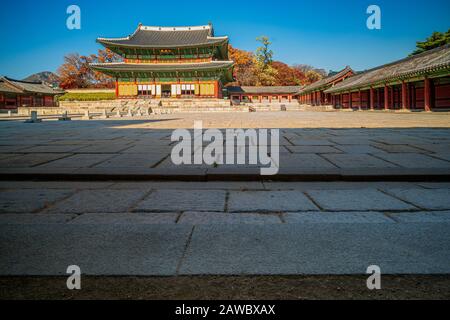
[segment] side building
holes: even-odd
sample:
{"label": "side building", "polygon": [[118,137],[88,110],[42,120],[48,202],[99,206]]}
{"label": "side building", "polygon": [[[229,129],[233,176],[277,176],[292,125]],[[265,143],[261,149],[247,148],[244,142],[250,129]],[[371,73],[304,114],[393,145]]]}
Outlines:
{"label": "side building", "polygon": [[294,100],[298,99],[298,93],[302,87],[300,86],[263,86],[259,87],[253,86],[231,86],[227,88],[229,97],[233,104],[248,103],[284,103],[288,102],[289,103]]}
{"label": "side building", "polygon": [[228,60],[228,37],[216,37],[212,25],[184,27],[156,27],[144,26],[140,24],[132,35],[122,38],[98,38],[97,42],[123,57],[124,61],[117,63],[103,63],[91,64],[91,68],[114,78],[116,83],[116,97],[121,98],[222,98],[222,91],[225,84],[233,80],[232,72],[233,62]]}
{"label": "side building", "polygon": [[63,90],[55,89],[41,82],[34,82],[17,80],[6,77],[0,77],[0,109],[4,109],[8,110],[15,109],[19,107],[56,107],[56,96],[64,94]]}
{"label": "side building", "polygon": [[325,93],[325,89],[326,90],[333,87],[337,84],[353,76],[356,73],[348,66],[342,70],[333,75],[326,77],[307,86],[302,89],[299,93],[299,103],[304,104],[309,104],[314,106],[319,105],[324,105],[331,104],[331,93]]}
{"label": "side building", "polygon": [[450,44],[438,48],[375,68],[356,75],[326,90],[325,94],[331,95],[331,104],[337,108],[400,110],[423,110],[428,111],[450,109]]}

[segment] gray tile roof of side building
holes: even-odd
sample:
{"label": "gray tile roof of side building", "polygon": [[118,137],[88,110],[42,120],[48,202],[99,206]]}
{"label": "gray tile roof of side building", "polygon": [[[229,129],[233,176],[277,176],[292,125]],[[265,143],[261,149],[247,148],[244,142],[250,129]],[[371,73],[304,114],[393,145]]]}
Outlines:
{"label": "gray tile roof of side building", "polygon": [[312,91],[323,88],[328,86],[338,79],[344,76],[348,73],[350,72],[354,73],[354,71],[349,67],[351,66],[346,66],[346,67],[334,75],[326,77],[307,86],[303,88],[301,93],[311,92]]}
{"label": "gray tile roof of side building", "polygon": [[0,77],[0,91],[12,93],[38,93],[42,94],[55,95],[62,94],[65,92],[59,89],[55,89],[41,82],[34,82],[18,80],[13,79],[6,77]]}
{"label": "gray tile roof of side building", "polygon": [[450,45],[446,45],[417,55],[412,56],[387,64],[371,69],[356,75],[339,83],[325,91],[328,93],[342,92],[348,90],[354,90],[367,88],[371,85],[379,85],[400,79],[406,79],[430,73],[448,70],[449,75],[450,73]]}
{"label": "gray tile roof of side building", "polygon": [[215,37],[212,25],[187,27],[152,27],[139,25],[135,32],[133,34],[123,38],[98,38],[97,42],[107,45],[113,45],[134,47],[157,48],[170,48],[181,47],[198,46],[223,43],[228,41],[228,37]]}
{"label": "gray tile roof of side building", "polygon": [[227,87],[228,93],[241,94],[296,94],[301,90],[302,86],[263,86],[257,87],[259,86],[231,86]]}
{"label": "gray tile roof of side building", "polygon": [[97,70],[112,71],[149,71],[147,72],[156,71],[154,72],[163,71],[170,71],[199,70],[217,69],[224,68],[228,68],[234,65],[234,61],[210,61],[212,62],[190,63],[162,63],[154,64],[140,63],[136,64],[120,62],[118,63],[99,63],[89,64],[92,68]]}

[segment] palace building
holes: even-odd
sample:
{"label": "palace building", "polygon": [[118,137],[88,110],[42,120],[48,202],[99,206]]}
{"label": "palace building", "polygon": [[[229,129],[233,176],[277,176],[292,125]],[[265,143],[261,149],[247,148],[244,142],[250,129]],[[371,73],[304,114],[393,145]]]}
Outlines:
{"label": "palace building", "polygon": [[318,98],[310,89],[318,85],[313,84],[300,92],[300,102],[317,105],[326,104],[332,105],[336,108],[383,110],[414,110],[437,111],[450,109],[450,45],[445,45],[440,47],[387,64],[369,70],[352,76],[344,80],[325,88],[321,96],[325,95],[326,100]]}
{"label": "palace building", "polygon": [[19,107],[56,107],[56,96],[64,94],[63,90],[55,89],[41,82],[35,82],[11,79],[11,78],[0,76],[0,109],[16,109]]}
{"label": "palace building", "polygon": [[228,37],[216,37],[212,25],[184,27],[156,27],[144,26],[140,24],[134,33],[124,38],[98,38],[97,42],[123,57],[124,61],[116,63],[101,63],[91,64],[92,69],[114,77],[116,85],[116,97],[121,98],[222,98],[224,85],[233,80],[232,70],[233,62],[228,59]]}
{"label": "palace building", "polygon": [[342,70],[333,75],[326,77],[307,86],[302,89],[299,98],[299,102],[314,105],[331,104],[331,93],[325,93],[325,89],[326,90],[332,87],[348,78],[352,77],[356,73],[348,66]]}
{"label": "palace building", "polygon": [[247,103],[290,103],[298,98],[298,92],[303,88],[300,86],[262,86],[258,87],[252,86],[232,86],[227,88],[228,94],[233,104],[238,104],[242,102]]}

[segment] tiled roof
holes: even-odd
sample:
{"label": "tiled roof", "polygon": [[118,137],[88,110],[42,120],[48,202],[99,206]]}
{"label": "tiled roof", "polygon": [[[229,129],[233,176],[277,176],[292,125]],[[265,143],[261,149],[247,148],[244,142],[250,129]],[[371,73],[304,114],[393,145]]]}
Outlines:
{"label": "tiled roof", "polygon": [[301,90],[302,86],[262,86],[258,87],[254,86],[231,86],[227,88],[228,92],[232,93],[251,94],[296,94]]}
{"label": "tiled roof", "polygon": [[348,73],[354,71],[348,66],[347,66],[342,70],[340,71],[336,74],[332,76],[326,77],[309,85],[304,88],[303,87],[302,93],[310,92],[327,86],[331,84],[338,79],[344,76]]}
{"label": "tiled roof", "polygon": [[22,93],[23,91],[16,87],[3,80],[3,78],[0,78],[0,92],[7,93]]}
{"label": "tiled roof", "polygon": [[371,69],[346,80],[325,91],[328,93],[341,92],[347,90],[354,90],[364,88],[370,85],[374,85],[399,79],[405,79],[442,70],[448,70],[450,73],[450,45],[446,45],[441,47],[416,55],[397,61]]}
{"label": "tiled roof", "polygon": [[136,31],[130,36],[123,38],[98,38],[97,41],[105,45],[113,45],[134,47],[157,48],[169,48],[182,47],[197,46],[227,42],[229,37],[214,37],[213,29],[211,25],[191,27],[150,27],[139,25]]}
{"label": "tiled roof", "polygon": [[9,90],[5,92],[18,93],[39,93],[44,94],[55,95],[65,93],[62,90],[54,89],[47,85],[41,82],[32,82],[26,81],[16,80],[6,77],[0,77],[0,92],[3,88]]}
{"label": "tiled roof", "polygon": [[227,68],[231,67],[234,63],[231,61],[210,61],[212,62],[192,63],[168,63],[150,64],[142,63],[136,64],[120,62],[121,63],[98,63],[89,65],[94,69],[101,71],[142,71],[146,72],[175,71],[200,70],[218,69]]}

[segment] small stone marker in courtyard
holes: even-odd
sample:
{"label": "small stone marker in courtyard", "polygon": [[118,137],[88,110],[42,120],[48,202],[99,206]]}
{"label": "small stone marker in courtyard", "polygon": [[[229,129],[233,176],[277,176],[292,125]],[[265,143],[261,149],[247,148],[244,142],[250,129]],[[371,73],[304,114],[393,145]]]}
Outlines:
{"label": "small stone marker in courtyard", "polygon": [[127,116],[129,117],[133,117],[133,115],[131,109],[132,108],[128,108],[128,112]]}
{"label": "small stone marker in courtyard", "polygon": [[68,116],[68,112],[66,110],[62,115],[62,116],[57,119],[60,121],[69,121],[72,119]]}
{"label": "small stone marker in courtyard", "polygon": [[37,123],[42,122],[42,119],[38,119],[38,116],[37,111],[31,111],[31,112],[30,116],[31,115],[30,119],[29,119],[24,122],[29,123]]}
{"label": "small stone marker in courtyard", "polygon": [[107,112],[106,109],[103,109],[102,116],[103,119],[108,119],[108,117],[109,117]]}
{"label": "small stone marker in courtyard", "polygon": [[86,111],[85,109],[85,114],[83,118],[84,120],[88,120],[92,119],[92,116],[90,114],[88,108]]}
{"label": "small stone marker in courtyard", "polygon": [[121,118],[122,116],[119,108],[116,113],[116,117]]}
{"label": "small stone marker in courtyard", "polygon": [[11,110],[8,110],[8,117],[11,117],[12,115],[12,114]]}

